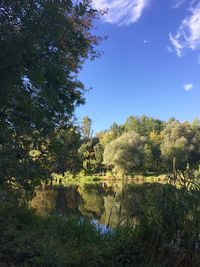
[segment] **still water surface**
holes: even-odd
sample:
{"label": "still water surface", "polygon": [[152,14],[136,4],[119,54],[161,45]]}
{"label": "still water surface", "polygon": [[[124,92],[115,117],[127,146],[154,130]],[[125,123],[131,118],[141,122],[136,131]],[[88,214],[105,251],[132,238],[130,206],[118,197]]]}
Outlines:
{"label": "still water surface", "polygon": [[156,194],[157,190],[164,185],[157,183],[141,183],[133,182],[129,183],[120,181],[116,182],[104,181],[104,182],[80,184],[78,185],[56,186],[52,186],[42,190],[38,190],[31,202],[31,207],[35,209],[38,214],[43,215],[55,214],[61,216],[68,216],[73,215],[81,218],[86,217],[90,219],[94,222],[107,227],[114,227],[125,224],[128,221],[136,224],[143,211],[144,206],[148,203],[151,196]]}

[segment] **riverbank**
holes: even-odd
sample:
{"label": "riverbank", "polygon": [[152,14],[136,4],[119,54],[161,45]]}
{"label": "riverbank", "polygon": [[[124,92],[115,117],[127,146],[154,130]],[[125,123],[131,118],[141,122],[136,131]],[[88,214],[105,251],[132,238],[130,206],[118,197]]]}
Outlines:
{"label": "riverbank", "polygon": [[147,261],[140,252],[138,247],[134,241],[135,240],[133,232],[128,232],[123,229],[119,229],[115,231],[102,233],[101,229],[96,225],[90,221],[84,218],[80,219],[73,217],[68,218],[56,216],[40,217],[35,215],[34,212],[24,207],[13,207],[5,208],[0,207],[0,212],[1,216],[0,225],[1,232],[0,241],[1,248],[0,253],[0,265],[6,267],[14,266],[19,267],[31,266],[36,267],[76,267],[93,267],[97,266],[102,267],[119,266],[148,266]]}
{"label": "riverbank", "polygon": [[[135,205],[136,211],[132,206],[132,210],[138,212],[138,220],[136,224],[133,218],[129,217],[125,224],[119,224],[111,231],[104,231],[85,216],[70,216],[50,215],[40,216],[35,214],[33,210],[29,209],[25,206],[5,203],[0,205],[0,266],[7,267],[24,267],[28,266],[39,267],[81,267],[92,266],[106,267],[115,266],[119,267],[123,266],[154,267],[168,267],[175,266],[179,267],[200,266],[200,212],[198,207],[200,206],[200,194],[198,190],[189,191],[185,189],[178,189],[171,185],[153,184],[146,189],[147,194],[141,206]],[[139,186],[137,186],[141,196],[145,191]],[[134,203],[137,204],[137,198]]]}
{"label": "riverbank", "polygon": [[133,183],[138,183],[136,184],[145,183],[166,183],[166,174],[154,175],[139,175],[123,177],[117,176],[113,176],[112,174],[102,175],[97,175],[99,174],[93,175],[86,175],[81,173],[76,175],[73,175],[69,173],[65,173],[64,175],[54,174],[53,175],[53,179],[52,184],[55,185],[64,185],[62,186],[68,185],[72,185],[85,184],[89,183],[89,184],[93,183],[104,182],[111,183],[111,184],[116,182]]}

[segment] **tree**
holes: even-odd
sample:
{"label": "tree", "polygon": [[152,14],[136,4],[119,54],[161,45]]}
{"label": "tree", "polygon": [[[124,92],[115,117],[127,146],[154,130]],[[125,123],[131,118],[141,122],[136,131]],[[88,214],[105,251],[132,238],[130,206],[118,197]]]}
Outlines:
{"label": "tree", "polygon": [[84,139],[89,139],[91,136],[91,132],[92,120],[87,116],[83,118],[82,123],[82,134]]}
{"label": "tree", "polygon": [[115,123],[113,123],[110,128],[109,130],[104,131],[97,133],[97,137],[99,138],[100,144],[104,147],[109,143],[120,136],[121,135],[122,135],[124,131],[123,126],[119,125]]}
{"label": "tree", "polygon": [[[75,107],[84,103],[84,85],[77,79],[77,75],[83,64],[85,58],[93,58],[98,55],[94,48],[99,39],[91,34],[94,19],[99,14],[92,8],[89,0],[80,1],[76,4],[70,0],[57,1],[39,0],[20,0],[18,1],[1,1],[0,12],[0,59],[1,63],[0,72],[0,183],[16,183],[25,187],[39,183],[41,177],[50,176],[48,165],[48,159],[45,155],[50,145],[52,134],[53,136],[59,127],[63,128],[71,124]],[[30,153],[34,150],[38,150],[41,156],[36,159]]]}
{"label": "tree", "polygon": [[162,141],[162,136],[156,132],[155,131],[151,131],[150,134],[149,139],[148,137],[147,142],[145,145],[145,153],[144,166],[143,164],[144,171],[156,173],[160,174],[162,170],[162,161],[161,156],[160,145]]}
{"label": "tree", "polygon": [[111,131],[113,130],[109,130],[107,131],[103,131],[97,134],[98,139],[99,137],[100,143],[100,144],[104,147],[109,143],[114,140],[118,137],[115,132]]}
{"label": "tree", "polygon": [[139,117],[132,116],[128,117],[128,118],[125,123],[124,127],[126,132],[133,131],[134,131],[143,136],[149,137],[151,132],[159,133],[163,130],[164,126],[164,124],[161,120],[152,118],[145,115],[143,115]]}
{"label": "tree", "polygon": [[76,127],[72,126],[67,127],[69,128],[59,129],[57,130],[55,134],[52,138],[50,144],[48,152],[49,153],[51,157],[49,161],[51,170],[51,172],[57,173],[61,173],[63,175],[66,170],[72,173],[76,173],[80,170],[81,164],[81,160],[78,154],[78,150],[81,144],[81,137],[79,132]]}
{"label": "tree", "polygon": [[142,162],[144,158],[144,147],[146,140],[146,138],[141,136],[138,134],[134,132],[127,132],[129,133],[125,133],[115,140],[114,140],[108,144],[105,148],[104,153],[104,163],[105,165],[113,167],[113,170],[120,173],[125,174],[125,175],[132,174],[136,171],[137,171],[141,170]]}
{"label": "tree", "polygon": [[188,122],[181,123],[175,120],[169,122],[164,130],[162,134],[163,136],[163,141],[161,145],[161,153],[164,160],[169,170],[172,169],[172,163],[174,162],[175,167],[183,171],[189,163],[192,168],[199,162],[199,141],[197,137],[196,133],[194,129]]}
{"label": "tree", "polygon": [[103,148],[101,144],[99,143],[99,139],[95,137],[96,138],[92,138],[86,141],[80,146],[79,151],[80,158],[82,159],[82,167],[84,171],[88,174],[94,173],[98,173],[104,170],[102,162],[103,160]]}

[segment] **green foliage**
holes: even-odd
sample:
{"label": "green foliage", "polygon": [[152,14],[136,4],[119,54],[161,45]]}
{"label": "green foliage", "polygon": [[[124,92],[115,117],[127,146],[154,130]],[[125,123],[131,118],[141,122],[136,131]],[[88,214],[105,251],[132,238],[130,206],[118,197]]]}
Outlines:
{"label": "green foliage", "polygon": [[130,132],[130,131],[134,131],[139,134],[143,136],[149,137],[151,132],[153,132],[160,133],[162,130],[164,126],[164,122],[160,121],[162,120],[152,118],[145,115],[140,116],[142,117],[138,117],[130,116],[126,121],[124,127],[125,131]]}
{"label": "green foliage", "polygon": [[144,157],[144,147],[146,139],[145,137],[142,137],[138,134],[134,132],[127,132],[129,133],[125,133],[121,136],[107,145],[104,152],[104,164],[113,167],[115,171],[124,174],[131,174],[140,169],[141,164]]}
{"label": "green foliage", "polygon": [[[83,194],[84,204],[86,205],[80,207],[84,213],[91,217],[91,213],[98,214],[107,213],[112,207],[111,220],[116,222],[117,228],[109,229],[104,233],[99,226],[94,224],[83,217],[74,217],[54,216],[50,215],[41,217],[37,216],[30,210],[23,206],[19,207],[11,205],[0,205],[0,228],[1,232],[0,241],[0,265],[5,267],[10,266],[53,266],[57,267],[64,266],[98,266],[102,267],[115,266],[139,266],[144,267],[150,266],[169,267],[173,266],[184,267],[191,266],[198,267],[200,263],[200,194],[198,190],[189,190],[185,188],[179,189],[172,185],[150,184],[144,185],[126,185],[118,194],[106,199],[106,193],[101,199],[102,189],[100,186],[96,187],[90,185],[79,188],[80,193]],[[74,193],[67,189],[68,205],[70,205],[70,197],[74,198]],[[122,221],[124,213],[125,208],[127,211],[126,221]],[[120,199],[121,205],[117,206],[116,198]],[[63,194],[64,191],[61,187],[59,194]],[[104,211],[103,205],[109,205],[105,207],[106,211]]]}
{"label": "green foliage", "polygon": [[89,139],[91,136],[91,129],[92,123],[91,119],[87,116],[83,118],[82,123],[82,135],[84,139]]}
{"label": "green foliage", "polygon": [[152,266],[156,258],[158,263],[159,262],[161,266],[198,266],[200,263],[200,252],[199,248],[200,242],[199,235],[200,227],[199,223],[200,215],[199,209],[200,201],[200,195],[198,190],[189,191],[185,188],[179,189],[170,185],[168,185],[158,188],[154,194],[150,194],[148,200],[143,207],[144,208],[144,212],[138,227],[138,238],[143,241],[143,251],[147,253],[146,256],[151,259],[150,266]]}
{"label": "green foliage", "polygon": [[[101,151],[100,155],[105,154],[103,155],[109,158],[104,161],[106,167],[106,171],[109,172],[120,163],[114,163],[114,158],[118,161],[124,162],[123,165],[134,165],[134,155],[131,153],[125,155],[119,151],[125,151],[124,147],[131,147],[128,140],[125,140],[124,135],[133,132],[137,133],[140,136],[146,138],[144,142],[144,156],[141,158],[140,163],[135,170],[141,174],[147,175],[152,174],[156,175],[164,173],[170,173],[175,168],[180,170],[184,170],[188,164],[191,169],[197,169],[200,161],[200,123],[198,119],[195,119],[192,123],[186,122],[181,123],[173,118],[166,122],[143,115],[140,117],[131,116],[126,120],[125,124],[119,125],[115,123],[111,126],[109,130],[104,131],[97,134],[101,147]],[[133,170],[123,170],[120,166],[117,171],[126,174],[134,174]],[[124,139],[122,143],[120,148],[120,142],[121,138]],[[112,147],[115,143],[115,147],[114,151]],[[177,161],[173,168],[173,162]],[[136,151],[135,155],[137,155]]]}
{"label": "green foliage", "polygon": [[102,132],[98,133],[97,136],[99,139],[100,144],[104,147],[109,143],[120,136],[124,131],[123,126],[119,126],[118,124],[114,123],[110,128],[109,130]]}
{"label": "green foliage", "polygon": [[172,162],[175,157],[176,161],[176,168],[181,169],[181,170],[186,168],[187,164],[189,164],[194,167],[198,163],[200,154],[199,153],[199,140],[194,130],[189,123],[186,122],[181,124],[180,122],[174,121],[172,122],[167,124],[167,125],[163,132],[163,141],[161,145],[161,152],[164,159],[166,163],[168,168],[171,169],[172,167]]}
{"label": "green foliage", "polygon": [[1,266],[20,266],[18,267],[27,266],[54,266],[58,267],[69,266],[99,266],[103,261],[103,238],[93,224],[84,219],[80,220],[74,218],[50,217],[44,218],[36,217],[30,210],[19,208],[10,208],[9,210],[1,207],[0,212],[1,216],[0,227],[2,233],[0,239],[0,262]]}
{"label": "green foliage", "polygon": [[89,216],[91,218],[95,217],[100,219],[102,214],[104,210],[104,200],[102,196],[103,192],[101,186],[99,186],[96,184],[83,184],[85,185],[81,185],[78,190],[80,194],[83,201],[80,205],[79,207],[82,214],[85,215]]}
{"label": "green foliage", "polygon": [[102,163],[103,159],[103,148],[101,144],[99,142],[98,138],[90,138],[89,140],[85,140],[79,149],[79,154],[82,160],[82,167],[86,174],[100,173],[103,169]]}
{"label": "green foliage", "polygon": [[[1,62],[0,71],[0,130],[0,183],[14,183],[28,188],[39,183],[41,178],[50,177],[51,171],[48,161],[51,157],[52,148],[50,144],[52,135],[57,134],[59,128],[63,129],[71,123],[75,107],[84,103],[84,85],[77,79],[77,75],[85,59],[94,57],[99,54],[93,49],[99,39],[92,35],[93,20],[98,14],[91,6],[90,1],[80,1],[76,5],[72,0],[56,1],[35,1],[21,0],[19,1],[2,1],[0,12],[0,58]],[[29,153],[34,150],[39,151],[41,157],[33,158]],[[56,157],[54,151],[52,157]],[[63,163],[60,171],[63,171]]]}
{"label": "green foliage", "polygon": [[72,174],[76,173],[80,170],[81,164],[81,160],[78,154],[78,150],[80,146],[81,142],[80,138],[80,134],[76,127],[71,126],[66,128],[61,129],[59,128],[52,137],[49,145],[48,152],[50,158],[49,159],[49,164],[51,167],[51,173],[53,172],[59,174],[59,173],[63,174],[63,176],[67,169],[67,171],[72,173]]}

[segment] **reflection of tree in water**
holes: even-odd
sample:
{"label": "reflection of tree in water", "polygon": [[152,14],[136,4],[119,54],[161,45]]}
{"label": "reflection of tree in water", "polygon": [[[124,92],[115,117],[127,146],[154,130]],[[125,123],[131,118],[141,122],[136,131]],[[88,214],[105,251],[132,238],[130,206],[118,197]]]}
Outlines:
{"label": "reflection of tree in water", "polygon": [[79,211],[79,207],[81,200],[81,198],[77,190],[78,190],[78,187],[76,186],[69,186],[65,187],[59,187],[57,188],[58,194],[56,206],[56,210],[59,215],[81,215]]}
{"label": "reflection of tree in water", "polygon": [[118,200],[118,199],[115,194],[111,195],[108,195],[104,197],[105,209],[103,214],[102,215],[100,223],[101,221],[101,223],[111,227],[117,225],[118,223],[118,217],[120,204]]}
{"label": "reflection of tree in water", "polygon": [[87,216],[92,219],[98,219],[100,223],[113,227],[124,224],[131,221],[134,225],[138,223],[138,219],[142,213],[142,208],[148,200],[148,196],[152,190],[150,190],[150,185],[146,184],[142,185],[124,184],[120,182],[116,183],[110,183],[102,182],[104,183],[92,184],[86,184],[77,186],[55,187],[51,187],[41,190],[36,191],[36,196],[31,200],[30,206],[35,209],[37,213],[44,216],[51,214],[66,215],[66,216],[70,215]]}
{"label": "reflection of tree in water", "polygon": [[[156,221],[162,220],[166,222],[165,225],[171,225],[171,221],[183,220],[183,221],[193,217],[199,209],[199,197],[192,196],[191,201],[189,200],[190,194],[174,189],[168,185],[158,184],[129,184],[115,183],[116,184],[101,183],[97,184],[86,184],[77,186],[57,187],[50,187],[43,190],[37,190],[35,197],[31,200],[30,206],[35,209],[37,213],[43,216],[54,214],[69,216],[69,215],[86,216],[92,219],[98,219],[100,223],[112,227],[117,227],[120,225],[126,225],[134,227],[140,223],[144,223],[144,218],[151,221],[153,215]],[[181,214],[181,210],[184,210],[183,214]]]}
{"label": "reflection of tree in water", "polygon": [[131,218],[132,220],[136,221],[136,217],[140,211],[140,206],[143,196],[140,191],[136,192],[137,191],[132,190],[132,187],[126,186],[121,183],[107,183],[105,182],[100,184],[88,184],[79,186],[78,191],[80,194],[83,201],[81,203],[79,207],[81,213],[89,217],[98,219],[100,223],[109,226],[114,227],[120,224],[123,224]]}
{"label": "reflection of tree in water", "polygon": [[80,194],[83,201],[82,202],[79,207],[81,213],[91,218],[99,219],[99,222],[105,225],[114,226],[118,224],[119,222],[120,201],[121,201],[120,195],[123,187],[119,184],[109,184],[104,182],[99,184],[86,184],[78,187],[78,191]]}
{"label": "reflection of tree in water", "polygon": [[119,225],[124,224],[127,220],[127,218],[131,219],[130,218],[132,211],[130,213],[130,208],[133,203],[130,203],[134,199],[131,192],[130,191],[131,195],[126,194],[126,189],[122,184],[113,184],[112,190],[113,188],[112,194],[110,194],[104,197],[105,207],[105,211],[101,219],[101,223],[105,224],[112,227],[115,227]]}
{"label": "reflection of tree in water", "polygon": [[100,219],[104,211],[104,201],[103,197],[105,193],[105,189],[103,188],[102,184],[84,184],[86,185],[79,186],[78,191],[82,199],[82,202],[81,202],[79,207],[80,211],[83,215],[90,216],[88,217],[93,218]]}
{"label": "reflection of tree in water", "polygon": [[50,189],[37,190],[34,197],[31,201],[30,203],[30,207],[34,209],[39,215],[44,216],[49,215],[55,213],[56,207],[56,201],[58,192],[52,188],[48,188]]}
{"label": "reflection of tree in water", "polygon": [[108,195],[104,196],[105,210],[101,218],[101,223],[105,224],[112,227],[116,227],[120,225],[124,225],[128,224],[128,225],[133,227],[139,223],[140,219],[144,212],[145,207],[149,202],[152,196],[152,195],[156,195],[157,191],[164,185],[158,184],[126,184],[117,187],[115,184],[113,187],[113,193]]}
{"label": "reflection of tree in water", "polygon": [[29,206],[35,209],[38,214],[44,216],[52,214],[65,215],[70,215],[74,214],[76,215],[80,215],[79,208],[79,204],[81,200],[80,196],[77,190],[77,186],[72,186],[68,187],[51,187],[41,190],[37,190],[34,197],[31,202]]}

